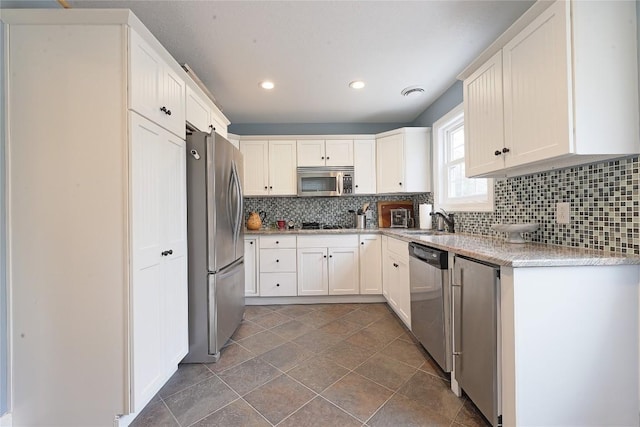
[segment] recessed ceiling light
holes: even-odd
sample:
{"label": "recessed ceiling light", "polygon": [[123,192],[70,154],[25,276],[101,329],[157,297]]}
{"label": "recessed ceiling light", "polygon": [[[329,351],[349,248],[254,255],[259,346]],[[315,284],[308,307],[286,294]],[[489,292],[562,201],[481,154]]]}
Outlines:
{"label": "recessed ceiling light", "polygon": [[425,90],[423,87],[419,86],[415,85],[417,86],[411,86],[404,88],[401,92],[402,95],[406,97],[409,96],[422,94]]}
{"label": "recessed ceiling light", "polygon": [[353,89],[361,89],[365,87],[365,82],[358,80],[357,80],[349,83],[349,87],[350,87]]}
{"label": "recessed ceiling light", "polygon": [[275,86],[273,82],[269,81],[264,81],[260,83],[260,87],[261,87],[266,90],[270,90],[274,88]]}

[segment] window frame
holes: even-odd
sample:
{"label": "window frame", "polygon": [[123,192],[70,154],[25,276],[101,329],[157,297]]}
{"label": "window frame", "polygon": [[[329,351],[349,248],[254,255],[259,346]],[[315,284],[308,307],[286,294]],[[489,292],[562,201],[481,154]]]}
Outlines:
{"label": "window frame", "polygon": [[[448,166],[460,161],[458,160],[446,164],[446,152],[448,147],[443,146],[446,142],[446,135],[457,129],[460,125],[464,126],[464,111],[463,102],[455,107],[435,122],[432,126],[433,137],[434,165],[434,209],[437,210],[443,209],[447,211],[472,212],[492,212],[495,210],[494,203],[494,183],[492,178],[477,178],[487,180],[487,193],[486,197],[480,196],[472,196],[460,198],[456,200],[447,197],[448,191]],[[465,146],[468,140],[465,133]],[[467,151],[465,147],[465,157]]]}

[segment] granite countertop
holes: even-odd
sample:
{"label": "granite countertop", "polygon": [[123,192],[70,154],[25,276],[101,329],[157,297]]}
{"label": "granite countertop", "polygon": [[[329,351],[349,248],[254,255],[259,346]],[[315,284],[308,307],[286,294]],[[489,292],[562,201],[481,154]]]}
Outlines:
{"label": "granite countertop", "polygon": [[640,265],[640,256],[620,254],[609,252],[537,243],[530,243],[520,244],[508,243],[503,239],[459,233],[453,234],[431,230],[424,230],[425,235],[415,229],[385,229],[372,228],[365,229],[311,230],[283,230],[271,229],[254,231],[245,229],[245,235],[289,234],[293,235],[334,234],[382,234],[408,242],[415,242],[454,253],[501,266],[512,267],[539,267]]}

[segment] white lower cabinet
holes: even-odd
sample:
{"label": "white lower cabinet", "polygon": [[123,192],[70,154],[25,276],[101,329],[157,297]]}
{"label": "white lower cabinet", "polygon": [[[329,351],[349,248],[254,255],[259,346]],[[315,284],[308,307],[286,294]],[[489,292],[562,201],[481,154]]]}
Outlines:
{"label": "white lower cabinet", "polygon": [[358,235],[328,235],[326,236],[299,236],[298,241],[298,295],[350,295],[359,294],[359,262]]}
{"label": "white lower cabinet", "polygon": [[411,327],[411,315],[409,269],[409,261],[408,246],[407,242],[385,236],[386,243],[383,247],[383,294],[391,307],[410,330]]}
{"label": "white lower cabinet", "polygon": [[359,245],[360,294],[382,294],[382,267],[381,263],[382,255],[382,236],[372,234],[370,235],[359,235],[360,247]]}
{"label": "white lower cabinet", "polygon": [[244,253],[245,275],[245,296],[259,296],[259,272],[258,268],[259,256],[258,258],[259,250],[258,244],[259,239],[255,237],[245,237],[244,242]]}
{"label": "white lower cabinet", "polygon": [[296,262],[296,236],[287,236],[277,235],[275,236],[261,236],[259,239],[259,273],[260,296],[297,296],[296,283],[296,273],[297,269]]}
{"label": "white lower cabinet", "polygon": [[320,295],[328,295],[327,248],[303,248],[297,250],[298,264],[298,294],[307,296]]}

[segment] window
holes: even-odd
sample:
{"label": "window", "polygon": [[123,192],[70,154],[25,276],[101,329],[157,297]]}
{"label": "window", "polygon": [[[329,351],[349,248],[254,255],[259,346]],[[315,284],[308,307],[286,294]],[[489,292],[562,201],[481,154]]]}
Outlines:
{"label": "window", "polygon": [[493,180],[481,178],[465,178],[465,160],[464,113],[462,104],[460,104],[433,124],[435,172],[435,190],[434,199],[436,209],[442,209],[456,211],[493,211]]}

